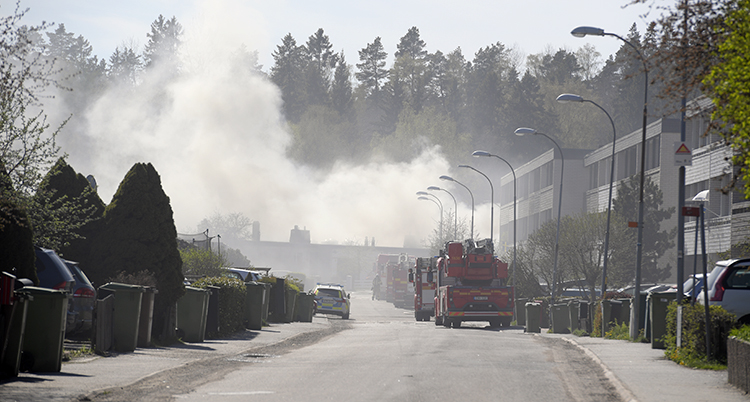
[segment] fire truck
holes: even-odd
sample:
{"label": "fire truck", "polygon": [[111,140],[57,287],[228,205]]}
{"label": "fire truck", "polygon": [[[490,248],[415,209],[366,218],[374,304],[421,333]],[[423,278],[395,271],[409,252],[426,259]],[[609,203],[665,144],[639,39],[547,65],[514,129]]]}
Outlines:
{"label": "fire truck", "polygon": [[418,321],[429,321],[434,314],[436,282],[433,280],[436,267],[437,258],[417,258],[413,271],[409,273],[409,282],[413,283],[414,291],[414,301],[415,319]]}
{"label": "fire truck", "polygon": [[393,302],[393,279],[389,273],[391,264],[397,264],[399,260],[399,254],[379,254],[376,265],[375,270],[383,282],[385,289],[381,290],[381,294],[385,294],[385,300],[389,302]]}
{"label": "fire truck", "polygon": [[513,317],[514,301],[514,288],[507,285],[508,275],[508,264],[501,261],[495,256],[492,243],[489,238],[480,241],[468,240],[464,242],[449,242],[441,252],[437,262],[437,294],[435,298],[435,324],[458,329],[463,321],[488,321],[492,327],[509,326]]}
{"label": "fire truck", "polygon": [[392,302],[396,308],[406,308],[410,306],[410,299],[407,295],[409,294],[408,272],[409,268],[409,259],[408,255],[403,253],[398,255],[398,262],[389,261],[386,267],[387,273],[387,286],[386,300]]}

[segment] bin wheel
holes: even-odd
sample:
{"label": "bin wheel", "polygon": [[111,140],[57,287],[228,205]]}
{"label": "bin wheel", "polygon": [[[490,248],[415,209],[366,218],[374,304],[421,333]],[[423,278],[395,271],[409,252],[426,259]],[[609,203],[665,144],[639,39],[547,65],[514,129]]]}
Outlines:
{"label": "bin wheel", "polygon": [[32,353],[26,351],[22,351],[20,360],[19,365],[19,372],[30,372],[33,368],[35,363],[35,359]]}
{"label": "bin wheel", "polygon": [[438,326],[442,325],[443,323],[443,321],[442,316],[436,316],[435,319],[435,325]]}

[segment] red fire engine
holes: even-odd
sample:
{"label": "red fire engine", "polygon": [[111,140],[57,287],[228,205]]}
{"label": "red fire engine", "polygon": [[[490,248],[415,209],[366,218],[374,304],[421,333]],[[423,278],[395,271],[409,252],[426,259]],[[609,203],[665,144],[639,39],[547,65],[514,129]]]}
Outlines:
{"label": "red fire engine", "polygon": [[430,317],[434,315],[435,296],[436,284],[433,278],[436,267],[437,258],[417,258],[413,272],[409,272],[409,281],[414,284],[414,301],[415,319],[418,321],[429,321]]}
{"label": "red fire engine", "polygon": [[463,243],[457,242],[448,242],[437,261],[437,281],[438,293],[435,299],[435,324],[458,328],[463,321],[488,321],[492,327],[509,326],[513,317],[514,288],[506,284],[508,277],[508,264],[501,261],[493,254],[493,246],[489,238],[479,241],[468,240]]}

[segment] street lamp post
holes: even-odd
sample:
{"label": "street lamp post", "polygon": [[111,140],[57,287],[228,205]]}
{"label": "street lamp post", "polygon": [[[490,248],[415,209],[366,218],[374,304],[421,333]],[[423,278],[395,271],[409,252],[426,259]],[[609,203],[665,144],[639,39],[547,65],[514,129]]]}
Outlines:
{"label": "street lamp post", "polygon": [[470,194],[472,203],[471,222],[470,237],[473,242],[474,237],[473,237],[474,215],[474,199],[473,194],[469,188],[460,182],[447,175],[444,175],[439,177],[440,180],[442,180],[454,182],[460,185],[466,189],[469,193]]}
{"label": "street lamp post", "polygon": [[440,241],[442,241],[443,237],[443,231],[442,233],[443,223],[443,208],[442,204],[439,199],[433,195],[428,193],[423,192],[419,192],[422,193],[435,197],[435,199],[427,197],[418,193],[416,194],[420,195],[417,200],[426,200],[431,201],[437,205],[439,207],[440,211]]}
{"label": "street lamp post", "polygon": [[435,186],[429,186],[426,190],[433,191],[443,191],[447,193],[453,199],[454,203],[454,240],[457,240],[457,202],[454,196],[448,190]]}
{"label": "street lamp post", "polygon": [[[499,159],[507,164],[511,171],[513,176],[513,185],[514,189],[513,196],[513,266],[512,277],[513,287],[517,286],[515,273],[516,271],[516,217],[517,191],[516,180],[516,175],[514,170],[510,163],[502,157],[490,153],[485,151],[477,150],[472,153],[472,156],[477,157],[494,157]],[[514,305],[515,303],[515,290],[514,292]]]}
{"label": "street lamp post", "polygon": [[490,185],[491,189],[491,220],[490,239],[494,250],[494,242],[493,238],[494,228],[493,224],[494,220],[494,188],[492,183],[488,176],[482,172],[475,168],[469,165],[465,165],[461,164],[463,165],[458,165],[459,168],[467,168],[472,170],[480,174],[485,177],[488,181]]}
{"label": "street lamp post", "polygon": [[551,141],[557,148],[560,153],[561,161],[561,172],[560,193],[558,199],[558,210],[556,235],[554,255],[552,286],[551,303],[552,305],[555,300],[555,296],[556,276],[558,263],[559,247],[560,222],[561,220],[561,209],[563,192],[564,176],[564,155],[562,149],[556,141],[546,134],[539,132],[535,129],[522,127],[515,130],[515,135],[522,136],[527,134],[538,135],[542,135]]}
{"label": "street lamp post", "polygon": [[561,103],[570,103],[575,102],[580,103],[587,102],[593,104],[605,113],[609,119],[613,129],[613,138],[611,160],[609,189],[607,213],[607,218],[605,236],[602,276],[601,293],[603,298],[605,298],[607,282],[608,249],[610,234],[610,223],[612,204],[615,161],[616,135],[615,125],[609,113],[599,105],[593,101],[585,99],[578,95],[570,94],[562,94],[557,97],[557,101]]}
{"label": "street lamp post", "polygon": [[440,240],[442,243],[443,239],[443,207],[442,203],[438,197],[433,194],[424,191],[420,191],[415,194],[418,196],[427,196],[431,197],[435,199],[439,205],[441,214],[440,223]]}
{"label": "street lamp post", "polygon": [[584,37],[588,35],[601,36],[612,36],[617,38],[633,48],[642,62],[643,66],[645,79],[643,114],[642,123],[640,182],[637,230],[636,258],[635,287],[634,293],[635,297],[633,303],[633,313],[631,316],[630,335],[631,339],[635,339],[639,335],[640,315],[640,292],[641,276],[644,211],[645,160],[647,121],[648,111],[647,113],[648,98],[648,67],[645,59],[636,46],[622,37],[616,34],[607,32],[600,28],[585,26],[580,26],[571,31],[571,34],[576,37]]}

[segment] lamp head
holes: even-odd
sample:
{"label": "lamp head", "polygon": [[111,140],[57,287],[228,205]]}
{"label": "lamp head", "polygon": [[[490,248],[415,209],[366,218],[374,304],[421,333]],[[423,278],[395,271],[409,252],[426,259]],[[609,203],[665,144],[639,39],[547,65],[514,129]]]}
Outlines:
{"label": "lamp head", "polygon": [[600,36],[604,36],[605,33],[603,29],[594,27],[586,26],[580,26],[571,31],[572,36],[581,38],[589,35]]}
{"label": "lamp head", "polygon": [[460,165],[459,165],[456,167],[462,168],[466,168],[473,169],[473,167],[468,165],[462,164]]}
{"label": "lamp head", "polygon": [[421,200],[426,200],[430,201],[432,200],[428,198],[423,196],[421,196],[416,199]]}
{"label": "lamp head", "polygon": [[480,150],[479,150],[472,152],[472,156],[477,157],[488,157],[492,155],[488,152]]}
{"label": "lamp head", "polygon": [[430,194],[424,191],[420,191],[415,194],[419,196],[425,196]]}
{"label": "lamp head", "polygon": [[537,130],[531,128],[521,127],[522,128],[518,128],[515,130],[515,134],[518,136],[523,136],[529,134],[534,135],[532,134],[537,134]]}
{"label": "lamp head", "polygon": [[430,186],[426,189],[430,191],[440,191],[441,189],[440,187],[434,186]]}
{"label": "lamp head", "polygon": [[440,180],[451,181],[455,181],[452,177],[445,175],[443,175],[439,177]]}
{"label": "lamp head", "polygon": [[692,198],[692,201],[701,202],[707,202],[708,200],[709,190],[704,190],[700,192],[697,195]]}
{"label": "lamp head", "polygon": [[572,94],[561,94],[556,98],[557,102],[562,103],[584,102],[584,98],[578,95]]}

